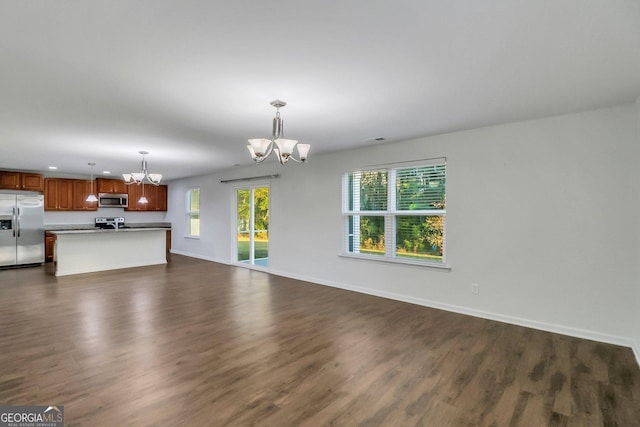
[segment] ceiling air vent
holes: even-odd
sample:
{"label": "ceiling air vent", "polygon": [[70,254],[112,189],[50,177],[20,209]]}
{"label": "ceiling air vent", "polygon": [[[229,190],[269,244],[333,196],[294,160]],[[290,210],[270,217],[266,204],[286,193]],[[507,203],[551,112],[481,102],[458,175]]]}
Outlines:
{"label": "ceiling air vent", "polygon": [[371,144],[381,143],[380,142],[386,141],[386,138],[382,137],[374,137],[376,138],[371,138],[364,141]]}

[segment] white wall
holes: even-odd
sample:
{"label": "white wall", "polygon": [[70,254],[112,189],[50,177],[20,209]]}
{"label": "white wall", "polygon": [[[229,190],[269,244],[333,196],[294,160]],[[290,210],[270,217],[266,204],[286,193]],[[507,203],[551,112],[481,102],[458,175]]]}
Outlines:
{"label": "white wall", "polygon": [[[310,155],[310,164],[281,166],[272,163],[171,182],[168,220],[173,223],[173,248],[177,252],[227,263],[231,261],[231,240],[232,184],[219,184],[220,180],[280,172],[281,178],[271,180],[270,269],[275,273],[325,284],[604,341],[631,345],[633,336],[638,341],[640,320],[636,313],[640,305],[637,228],[639,183],[637,170],[640,153],[637,134],[638,104],[491,127],[323,155]],[[447,157],[447,256],[451,271],[339,258],[342,226],[340,185],[343,172],[372,165],[442,156]],[[200,240],[182,239],[184,219],[184,189],[190,186],[201,186],[202,236]],[[470,283],[480,283],[480,296],[470,294]],[[311,141],[315,147],[323,142]]]}

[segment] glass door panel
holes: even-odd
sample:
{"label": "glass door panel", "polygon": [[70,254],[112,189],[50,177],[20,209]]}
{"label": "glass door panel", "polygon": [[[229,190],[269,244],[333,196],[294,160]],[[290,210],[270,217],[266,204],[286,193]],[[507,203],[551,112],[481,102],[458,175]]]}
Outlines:
{"label": "glass door panel", "polygon": [[269,240],[269,187],[250,187],[236,190],[237,202],[237,262],[267,267],[269,254],[268,246]]}
{"label": "glass door panel", "polygon": [[250,262],[250,243],[251,239],[250,228],[251,207],[250,190],[246,189],[237,190],[237,262]]}
{"label": "glass door panel", "polygon": [[269,213],[269,187],[253,188],[253,222],[254,264],[268,267],[268,243]]}

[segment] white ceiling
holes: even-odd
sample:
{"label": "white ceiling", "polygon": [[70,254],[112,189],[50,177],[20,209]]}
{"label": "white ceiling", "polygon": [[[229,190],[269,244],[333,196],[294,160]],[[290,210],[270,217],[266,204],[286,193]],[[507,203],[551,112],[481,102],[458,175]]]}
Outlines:
{"label": "white ceiling", "polygon": [[311,144],[310,162],[319,153],[372,144],[372,138],[383,137],[391,141],[633,102],[640,96],[640,2],[635,0],[586,1],[582,0],[416,0],[326,0],[322,1],[266,0],[117,0],[87,1],[0,0],[0,168],[42,170],[55,164],[61,173],[88,174],[87,162],[97,162],[96,170],[108,169],[117,174],[139,168],[139,150],[147,150],[150,170],[163,173],[167,179],[196,175],[251,162],[245,146],[248,137],[269,137],[274,109],[268,103],[277,97],[289,103],[282,111],[287,137]]}

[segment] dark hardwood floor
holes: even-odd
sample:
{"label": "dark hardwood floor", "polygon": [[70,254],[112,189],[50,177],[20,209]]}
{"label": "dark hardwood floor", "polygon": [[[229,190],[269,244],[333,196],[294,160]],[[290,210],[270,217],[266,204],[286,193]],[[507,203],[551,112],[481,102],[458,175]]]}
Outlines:
{"label": "dark hardwood floor", "polygon": [[66,423],[73,426],[177,425],[292,426],[640,426],[640,370],[630,349],[548,333],[302,282],[235,267],[173,255],[168,266],[156,266],[56,278],[45,274],[45,267],[0,270],[0,404],[64,404]]}

